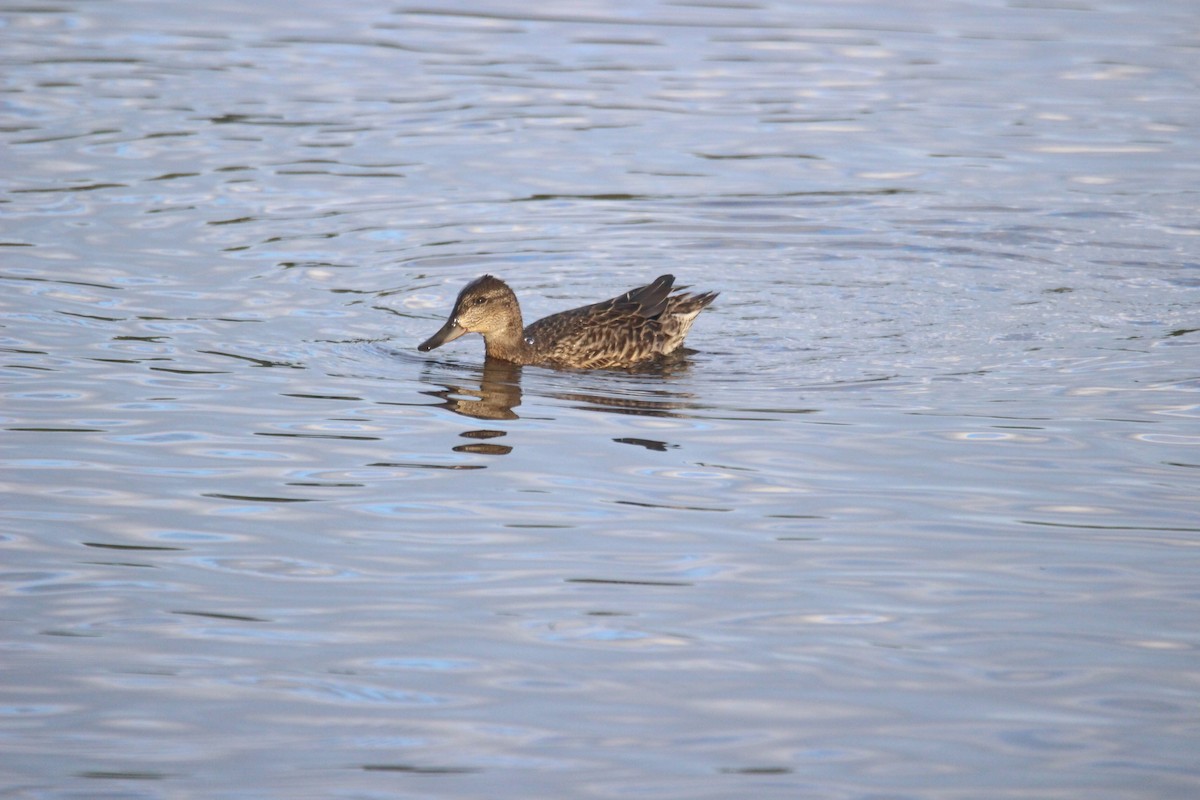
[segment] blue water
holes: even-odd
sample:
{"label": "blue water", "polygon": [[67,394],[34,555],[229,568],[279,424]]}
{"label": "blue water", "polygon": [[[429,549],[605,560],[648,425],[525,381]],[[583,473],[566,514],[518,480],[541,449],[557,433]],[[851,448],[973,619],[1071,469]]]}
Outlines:
{"label": "blue water", "polygon": [[[1200,627],[1200,124],[1195,10],[1190,2],[970,3],[609,3],[255,3],[69,2],[0,9],[0,461],[0,796],[28,798],[989,798],[1193,798],[1200,790]],[[662,371],[579,373],[486,364],[477,336],[418,354],[465,282],[487,271],[506,279],[531,319],[617,294],[664,273],[721,298],[695,322],[688,357]]]}

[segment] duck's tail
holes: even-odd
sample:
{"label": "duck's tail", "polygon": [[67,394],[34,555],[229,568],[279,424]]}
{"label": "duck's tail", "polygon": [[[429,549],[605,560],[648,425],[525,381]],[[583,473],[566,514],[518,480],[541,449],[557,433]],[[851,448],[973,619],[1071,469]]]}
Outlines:
{"label": "duck's tail", "polygon": [[682,345],[694,321],[701,311],[713,302],[719,294],[718,292],[705,292],[697,294],[675,294],[668,298],[665,311],[660,319],[666,339],[662,352],[665,354],[673,351]]}

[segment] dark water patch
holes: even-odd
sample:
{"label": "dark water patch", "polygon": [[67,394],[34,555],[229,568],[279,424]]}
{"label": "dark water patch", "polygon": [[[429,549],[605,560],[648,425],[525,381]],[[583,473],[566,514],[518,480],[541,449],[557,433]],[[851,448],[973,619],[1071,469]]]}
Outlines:
{"label": "dark water patch", "polygon": [[220,493],[203,493],[202,496],[218,499],[223,499],[252,502],[275,503],[300,503],[315,502],[316,500],[312,498],[293,498],[285,497],[244,495]]}
{"label": "dark water patch", "polygon": [[565,580],[568,583],[645,586],[677,587],[682,586],[692,586],[693,584],[688,582],[674,581],[662,581],[619,579],[593,578],[570,578]]}
{"label": "dark water patch", "polygon": [[263,618],[243,615],[215,612],[191,611],[176,610],[169,613],[185,616],[190,616],[232,621],[255,622],[270,622],[271,620]]}
{"label": "dark water patch", "polygon": [[423,766],[408,764],[363,764],[360,769],[369,772],[395,772],[419,775],[446,775],[471,774],[483,771],[477,768],[456,766]]}
{"label": "dark water patch", "polygon": [[119,550],[144,551],[182,551],[188,548],[167,546],[123,544],[94,542],[85,541],[81,542],[84,546],[96,548]]}
{"label": "dark water patch", "polygon": [[687,511],[722,512],[729,512],[735,510],[731,508],[719,508],[683,505],[678,505],[642,502],[627,500],[614,500],[617,504],[634,506],[647,508],[668,509]]}

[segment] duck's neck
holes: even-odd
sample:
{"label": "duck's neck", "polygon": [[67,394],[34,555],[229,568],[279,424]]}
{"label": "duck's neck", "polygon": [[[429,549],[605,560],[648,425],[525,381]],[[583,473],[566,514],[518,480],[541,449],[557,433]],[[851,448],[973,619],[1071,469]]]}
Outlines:
{"label": "duck's neck", "polygon": [[523,329],[522,320],[519,314],[503,328],[484,334],[486,356],[518,364],[529,363],[529,347],[523,337]]}

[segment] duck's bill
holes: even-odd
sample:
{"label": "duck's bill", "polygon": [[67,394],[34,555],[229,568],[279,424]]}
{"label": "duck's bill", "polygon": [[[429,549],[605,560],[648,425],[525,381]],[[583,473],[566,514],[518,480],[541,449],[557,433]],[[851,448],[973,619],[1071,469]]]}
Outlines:
{"label": "duck's bill", "polygon": [[418,346],[418,350],[422,352],[426,352],[431,350],[456,339],[468,332],[466,329],[458,325],[455,318],[451,317],[437,332],[424,342]]}

